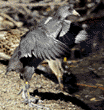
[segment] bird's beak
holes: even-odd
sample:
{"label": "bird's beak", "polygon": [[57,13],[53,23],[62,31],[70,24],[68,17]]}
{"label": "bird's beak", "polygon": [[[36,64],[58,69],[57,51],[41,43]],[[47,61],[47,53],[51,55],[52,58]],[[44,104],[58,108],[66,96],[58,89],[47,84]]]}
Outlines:
{"label": "bird's beak", "polygon": [[80,16],[80,14],[75,10],[73,10],[72,13],[73,15]]}

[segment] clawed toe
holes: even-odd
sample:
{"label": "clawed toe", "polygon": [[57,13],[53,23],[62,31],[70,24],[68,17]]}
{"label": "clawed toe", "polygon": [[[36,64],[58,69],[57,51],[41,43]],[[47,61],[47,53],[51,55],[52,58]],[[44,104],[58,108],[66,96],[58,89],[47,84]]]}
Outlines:
{"label": "clawed toe", "polygon": [[37,98],[30,96],[30,99],[26,98],[25,97],[24,101],[21,101],[27,104],[30,103],[35,103],[42,102]]}
{"label": "clawed toe", "polygon": [[42,106],[42,105],[37,104],[29,103],[29,107],[36,107],[43,110],[44,108],[46,110],[50,110],[50,108]]}
{"label": "clawed toe", "polygon": [[45,107],[42,105],[36,103],[41,102],[43,102],[37,98],[34,98],[34,97],[30,99],[23,99],[25,100],[21,102],[29,105],[29,107],[34,107],[43,109],[47,110],[51,110],[49,109],[51,108]]}

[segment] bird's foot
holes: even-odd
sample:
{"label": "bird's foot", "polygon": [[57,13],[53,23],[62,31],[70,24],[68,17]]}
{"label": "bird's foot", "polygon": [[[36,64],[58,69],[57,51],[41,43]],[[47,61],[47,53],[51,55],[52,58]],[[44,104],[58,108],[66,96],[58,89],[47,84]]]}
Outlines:
{"label": "bird's foot", "polygon": [[31,95],[27,92],[28,91],[23,89],[23,87],[20,92],[18,94],[19,96],[22,92],[22,98],[25,100],[21,102],[24,102],[22,103],[29,104],[29,107],[38,106],[38,107],[40,106],[36,103],[41,102],[43,102],[37,98],[30,96]]}
{"label": "bird's foot", "polygon": [[22,96],[24,100],[25,101],[21,101],[26,104],[30,103],[34,103],[43,102],[37,98],[30,96],[28,97],[30,98],[26,97],[24,99],[24,95],[22,95]]}
{"label": "bird's foot", "polygon": [[25,90],[23,90],[22,97],[24,100],[25,101],[21,101],[24,103],[29,105],[29,107],[35,107],[40,109],[51,110],[47,107],[45,107],[42,105],[36,103],[41,103],[43,101],[39,99],[32,96],[30,96],[29,92]]}
{"label": "bird's foot", "polygon": [[62,91],[63,91],[64,87],[63,82],[63,77],[62,76],[58,76],[59,87],[58,85],[57,89],[58,89]]}
{"label": "bird's foot", "polygon": [[45,107],[42,105],[37,104],[29,103],[29,107],[37,107],[37,109],[41,110],[45,109],[43,110],[52,110],[50,108],[46,107]]}
{"label": "bird's foot", "polygon": [[23,101],[22,102],[29,105],[29,107],[35,107],[40,109],[51,110],[47,107],[45,107],[42,105],[36,103],[41,103],[43,101],[30,95],[29,91],[29,87],[30,87],[28,83],[29,82],[25,82],[25,86],[24,84],[23,89],[21,89],[21,90],[18,94],[18,95],[22,93],[22,98],[25,100]]}
{"label": "bird's foot", "polygon": [[36,103],[40,102],[38,98],[33,97],[29,96],[32,97],[30,99],[26,98],[25,98],[23,102],[22,100],[23,103],[28,104],[29,104],[29,107],[35,107],[33,106],[38,107],[40,106]]}
{"label": "bird's foot", "polygon": [[21,101],[24,103],[29,105],[29,107],[35,107],[39,109],[42,109],[49,110],[51,109],[42,105],[36,103],[41,103],[43,101],[41,100],[40,100],[37,98],[30,96],[30,99],[26,98],[28,99],[24,99],[24,101]]}

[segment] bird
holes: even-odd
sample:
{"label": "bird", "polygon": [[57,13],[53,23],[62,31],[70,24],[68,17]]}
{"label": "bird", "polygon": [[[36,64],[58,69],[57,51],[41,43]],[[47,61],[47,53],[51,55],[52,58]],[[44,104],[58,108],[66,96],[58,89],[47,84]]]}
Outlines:
{"label": "bird", "polygon": [[[62,70],[61,65],[60,58],[61,58],[66,55],[66,53],[70,54],[70,50],[66,43],[65,44],[64,37],[66,36],[69,40],[70,42],[67,44],[70,46],[74,43],[75,43],[75,35],[74,38],[71,38],[70,33],[68,36],[67,34],[69,30],[71,22],[69,20],[65,20],[66,17],[72,15],[80,16],[79,15],[79,13],[78,13],[74,10],[72,6],[68,5],[65,6],[59,7],[59,8],[56,13],[53,17],[48,17],[45,21],[43,18],[43,21],[38,24],[35,28],[30,31],[29,31],[24,35],[22,37],[18,47],[15,49],[14,53],[9,61],[9,62],[6,73],[5,72],[6,76],[10,71],[15,71],[20,73],[20,78],[23,79],[24,83],[23,90],[22,88],[23,94],[24,102],[29,104],[31,106],[35,106],[30,98],[29,89],[29,81],[31,80],[33,73],[34,75],[35,70],[40,63],[44,60],[47,60],[50,67],[53,71],[57,77],[59,84],[63,89],[63,85],[61,84],[62,80],[63,68]],[[77,42],[79,43],[81,41],[76,39],[76,44]],[[62,37],[63,39],[61,39]],[[71,43],[72,41],[73,43]]]}
{"label": "bird", "polygon": [[[79,44],[87,39],[87,32],[80,26],[74,23],[69,19],[68,21],[67,18],[67,17],[71,15],[72,16],[76,16],[80,17],[80,14],[73,9],[73,6],[70,6],[70,9],[68,5],[60,7],[59,8],[53,16],[46,18],[43,20],[42,21],[39,25],[41,26],[41,25],[46,27],[49,33],[53,35],[53,37],[57,39],[66,45],[67,45],[69,50],[74,47],[74,46]],[[50,59],[52,60],[47,60],[47,61],[49,65],[49,66],[57,77],[61,90],[62,89],[64,88],[63,83],[63,77],[62,77],[65,71],[64,70],[62,66],[63,61],[62,59],[58,59],[54,60]],[[67,56],[65,57],[64,58],[64,62],[66,62],[66,57],[70,57],[70,53],[64,56]],[[60,29],[62,31],[59,33]],[[71,14],[68,13],[71,12]],[[58,33],[59,35],[57,36]],[[72,9],[74,10],[71,10]]]}

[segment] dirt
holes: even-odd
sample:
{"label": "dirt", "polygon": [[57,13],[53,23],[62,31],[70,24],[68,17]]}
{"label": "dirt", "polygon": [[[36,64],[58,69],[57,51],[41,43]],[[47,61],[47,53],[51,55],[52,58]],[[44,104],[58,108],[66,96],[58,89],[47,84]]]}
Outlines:
{"label": "dirt", "polygon": [[[104,108],[104,74],[104,53],[102,50],[100,53],[89,56],[79,60],[71,61],[70,68],[72,74],[71,74],[66,77],[65,75],[63,76],[64,80],[64,84],[68,91],[69,92],[64,92],[59,89],[57,79],[54,74],[53,75],[48,67],[48,65],[45,65],[45,72],[44,72],[37,70],[37,73],[34,73],[34,75],[30,83],[30,94],[34,97],[40,98],[41,102],[38,102],[38,104],[51,109],[52,110],[83,110],[81,109],[90,110],[103,110]],[[17,95],[22,88],[22,81],[19,77],[19,74],[15,72],[10,72],[6,77],[5,74],[6,68],[6,64],[5,62],[1,60],[2,63],[0,65],[0,110],[30,110],[35,110],[40,109],[36,107],[31,108],[27,105],[26,105],[22,102],[23,100],[20,93],[20,95]],[[44,109],[46,108],[39,108],[41,109],[39,110]],[[72,96],[69,95],[71,94]]]}
{"label": "dirt", "polygon": [[[69,101],[65,101],[66,97],[68,95],[64,95],[63,92],[60,91],[56,89],[58,85],[54,82],[50,80],[44,76],[43,75],[39,75],[35,73],[33,78],[32,79],[30,84],[31,84],[30,92],[36,91],[38,90],[37,94],[34,96],[42,100],[42,102],[37,104],[44,105],[46,107],[50,108],[52,110],[63,110],[61,109],[70,110],[81,110],[81,108],[76,105],[72,104],[73,103]],[[36,107],[32,108],[29,108],[27,104],[26,106],[23,102],[22,104],[23,98],[22,100],[21,95],[17,95],[22,88],[22,82],[19,77],[19,76],[20,75],[15,72],[10,72],[6,77],[5,74],[6,66],[2,64],[0,64],[0,110],[26,110],[28,109],[33,110],[37,110],[37,108]],[[46,99],[45,97],[46,95]],[[65,99],[63,99],[64,97]]]}

